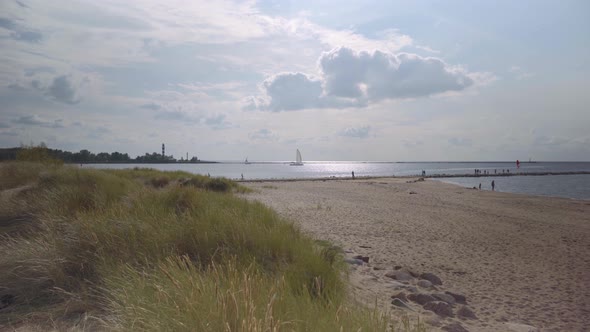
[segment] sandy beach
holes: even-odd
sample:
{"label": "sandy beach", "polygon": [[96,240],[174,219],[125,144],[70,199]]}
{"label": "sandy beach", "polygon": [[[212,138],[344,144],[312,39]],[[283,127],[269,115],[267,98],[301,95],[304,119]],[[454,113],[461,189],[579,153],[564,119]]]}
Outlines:
{"label": "sandy beach", "polygon": [[[376,302],[381,309],[397,316],[407,314],[418,316],[435,330],[466,331],[587,331],[590,324],[590,201],[585,201],[473,190],[431,180],[419,181],[397,178],[366,180],[346,180],[243,183],[256,191],[244,197],[262,202],[294,222],[316,239],[328,240],[344,249],[349,264],[353,297],[370,306]],[[408,308],[392,305],[392,295],[396,295]],[[436,286],[437,280],[421,273],[432,273],[443,282]],[[353,259],[357,254],[368,258],[368,263]],[[466,296],[465,304],[461,298],[457,294]]]}

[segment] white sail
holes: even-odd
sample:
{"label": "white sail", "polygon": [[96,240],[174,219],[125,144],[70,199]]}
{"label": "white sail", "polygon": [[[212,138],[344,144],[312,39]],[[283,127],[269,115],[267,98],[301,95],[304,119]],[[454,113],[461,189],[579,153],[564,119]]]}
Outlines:
{"label": "white sail", "polygon": [[296,161],[289,164],[292,166],[300,166],[304,165],[302,161],[302,159],[300,151],[297,148],[296,153]]}

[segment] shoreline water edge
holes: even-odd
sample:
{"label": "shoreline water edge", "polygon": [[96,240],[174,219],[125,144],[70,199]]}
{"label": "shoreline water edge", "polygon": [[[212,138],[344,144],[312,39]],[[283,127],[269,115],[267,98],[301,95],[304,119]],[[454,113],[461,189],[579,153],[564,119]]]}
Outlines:
{"label": "shoreline water edge", "polygon": [[518,168],[515,164],[493,162],[479,163],[468,162],[410,163],[333,162],[304,162],[304,166],[296,167],[275,163],[263,164],[251,162],[247,163],[189,164],[96,164],[78,166],[84,168],[104,168],[111,169],[134,168],[152,168],[164,171],[182,171],[214,177],[223,177],[238,181],[292,181],[309,180],[320,181],[353,179],[353,174],[355,179],[407,178],[418,177],[454,183],[468,188],[479,187],[480,182],[483,190],[491,189],[491,182],[495,181],[497,191],[583,199],[590,199],[590,162],[549,162],[523,163]]}

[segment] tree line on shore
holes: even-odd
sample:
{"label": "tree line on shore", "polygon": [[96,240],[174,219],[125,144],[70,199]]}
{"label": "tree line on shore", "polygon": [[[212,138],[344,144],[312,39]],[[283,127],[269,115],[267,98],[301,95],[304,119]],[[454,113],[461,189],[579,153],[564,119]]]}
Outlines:
{"label": "tree line on shore", "polygon": [[183,159],[179,160],[175,159],[172,155],[168,156],[160,154],[155,152],[151,153],[146,153],[135,158],[131,158],[128,153],[114,152],[110,153],[106,152],[101,152],[96,154],[86,149],[75,152],[66,151],[59,149],[52,149],[42,143],[37,146],[24,146],[12,148],[0,148],[0,161],[20,160],[27,161],[27,160],[34,161],[46,159],[50,158],[62,161],[65,163],[165,163],[188,162],[201,162],[196,156],[188,160]]}

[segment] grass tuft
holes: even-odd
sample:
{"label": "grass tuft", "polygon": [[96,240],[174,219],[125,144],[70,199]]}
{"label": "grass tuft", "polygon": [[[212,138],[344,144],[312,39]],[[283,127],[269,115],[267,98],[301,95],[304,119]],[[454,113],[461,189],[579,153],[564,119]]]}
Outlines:
{"label": "grass tuft", "polygon": [[150,180],[150,184],[155,188],[162,188],[168,185],[170,181],[168,177],[162,176],[163,177],[151,178]]}

